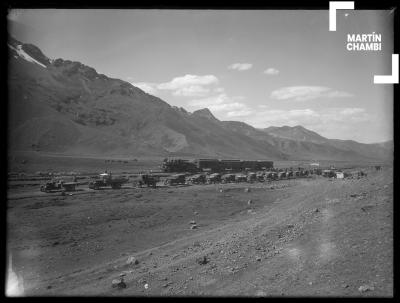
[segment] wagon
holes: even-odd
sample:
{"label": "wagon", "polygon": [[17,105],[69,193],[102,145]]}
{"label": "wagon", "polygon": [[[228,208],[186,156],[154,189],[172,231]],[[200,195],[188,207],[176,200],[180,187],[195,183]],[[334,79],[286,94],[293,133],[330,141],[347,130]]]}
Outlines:
{"label": "wagon", "polygon": [[282,179],[286,179],[287,177],[287,176],[286,172],[278,172],[277,179],[282,180]]}
{"label": "wagon", "polygon": [[178,185],[185,184],[186,176],[185,174],[176,174],[166,178],[168,179],[166,179],[164,182],[165,185]]}
{"label": "wagon", "polygon": [[129,179],[122,177],[113,177],[111,173],[102,173],[95,179],[89,182],[89,188],[97,190],[101,188],[111,186],[112,189],[120,189],[122,185],[123,184],[129,181],[127,180]]}
{"label": "wagon", "polygon": [[76,182],[72,182],[54,181],[50,181],[40,187],[40,190],[47,193],[55,191],[75,191],[76,187],[79,184]]}
{"label": "wagon", "polygon": [[256,173],[249,173],[247,176],[247,181],[251,183],[257,181],[257,177]]}
{"label": "wagon", "polygon": [[213,184],[221,182],[221,175],[218,173],[214,173],[209,175],[205,178],[208,184],[215,183]]}
{"label": "wagon", "polygon": [[233,174],[226,174],[221,177],[222,181],[222,183],[226,183],[235,182],[235,175]]}
{"label": "wagon", "polygon": [[206,181],[206,176],[203,174],[195,174],[197,175],[193,175],[187,178],[186,183],[189,184],[204,184]]}
{"label": "wagon", "polygon": [[247,176],[243,174],[236,174],[235,179],[236,182],[238,183],[243,182],[247,182]]}

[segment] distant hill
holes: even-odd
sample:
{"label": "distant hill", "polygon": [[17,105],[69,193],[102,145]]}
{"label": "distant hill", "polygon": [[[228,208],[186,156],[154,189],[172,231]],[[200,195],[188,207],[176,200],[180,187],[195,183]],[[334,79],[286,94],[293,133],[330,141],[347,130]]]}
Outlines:
{"label": "distant hill", "polygon": [[373,160],[376,159],[391,159],[393,155],[393,141],[379,144],[367,144],[361,143],[351,140],[328,139],[320,135],[301,126],[296,126],[292,127],[286,126],[281,127],[270,127],[262,130],[272,136],[273,136],[283,152],[290,153],[287,149],[295,150],[297,155],[315,155],[315,157],[320,158],[324,155],[329,158],[346,159],[350,160],[365,159]]}
{"label": "distant hill", "polygon": [[288,126],[276,127],[272,126],[263,130],[274,137],[276,137],[298,141],[318,143],[327,143],[328,139],[321,136],[315,132],[309,130],[299,125],[292,127]]}
{"label": "distant hill", "polygon": [[389,146],[362,144],[352,141],[330,140],[300,126],[292,127],[272,127],[260,130],[242,122],[218,121],[207,108],[190,113],[184,109],[175,107],[158,98],[147,93],[125,81],[108,77],[81,63],[62,59],[51,60],[37,47],[31,44],[25,44],[10,37],[8,42],[9,54],[9,138],[8,147],[9,151],[27,151],[31,150],[75,155],[140,156],[140,155],[258,159],[309,159],[370,160],[385,159],[392,154]]}

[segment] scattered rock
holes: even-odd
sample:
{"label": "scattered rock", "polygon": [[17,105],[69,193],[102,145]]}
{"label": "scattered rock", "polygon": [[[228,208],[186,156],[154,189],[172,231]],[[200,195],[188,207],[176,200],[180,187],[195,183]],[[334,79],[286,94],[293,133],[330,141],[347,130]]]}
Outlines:
{"label": "scattered rock", "polygon": [[195,210],[194,215],[198,215],[198,212],[196,211]]}
{"label": "scattered rock", "polygon": [[208,262],[209,264],[209,261],[206,256],[201,257],[203,258],[199,258],[196,260],[198,264],[203,265],[207,264]]}
{"label": "scattered rock", "polygon": [[318,210],[320,209],[316,208],[315,207],[314,212],[318,213],[320,211]]}
{"label": "scattered rock", "polygon": [[52,246],[56,246],[60,244],[57,240],[56,242],[53,243]]}
{"label": "scattered rock", "polygon": [[244,192],[250,192],[250,188],[246,188],[245,187]]}
{"label": "scattered rock", "polygon": [[313,282],[309,281],[311,282],[307,283],[311,286],[312,284],[313,286]]}
{"label": "scattered rock", "polygon": [[374,287],[370,285],[363,285],[359,287],[358,290],[358,291],[362,292],[373,291],[374,289]]}
{"label": "scattered rock", "polygon": [[383,188],[385,189],[389,187],[389,185],[384,185]]}
{"label": "scattered rock", "polygon": [[370,210],[375,206],[373,205],[367,205],[363,207],[361,207],[361,211],[362,209],[365,213],[366,212]]}
{"label": "scattered rock", "polygon": [[172,282],[169,282],[162,285],[163,289],[164,288],[168,287],[171,283]]}
{"label": "scattered rock", "polygon": [[357,200],[359,200],[365,198],[367,194],[366,192],[363,192],[359,194],[351,194],[350,197],[355,198]]}
{"label": "scattered rock", "polygon": [[256,261],[261,261],[261,257],[260,256],[256,256]]}
{"label": "scattered rock", "polygon": [[225,191],[222,189],[220,189],[219,192],[221,192],[221,193]]}
{"label": "scattered rock", "polygon": [[252,204],[252,200],[251,199],[247,201],[247,204],[250,205]]}
{"label": "scattered rock", "polygon": [[123,289],[121,288],[126,288],[126,284],[122,278],[120,279],[116,279],[112,280],[112,287],[114,288]]}
{"label": "scattered rock", "polygon": [[191,230],[196,229],[197,229],[197,225],[191,225],[190,229],[193,229]]}
{"label": "scattered rock", "polygon": [[149,284],[145,283],[147,284],[144,284],[144,288],[147,289],[149,288]]}
{"label": "scattered rock", "polygon": [[188,223],[194,225],[197,223],[193,220]]}
{"label": "scattered rock", "polygon": [[344,288],[348,288],[350,286],[347,284],[343,284],[342,287]]}
{"label": "scattered rock", "polygon": [[292,229],[290,228],[294,228],[294,225],[293,224],[289,224],[288,223],[287,228]]}
{"label": "scattered rock", "polygon": [[130,256],[127,261],[126,264],[130,265],[131,264],[135,264],[135,265],[139,264],[139,262],[134,256]]}
{"label": "scattered rock", "polygon": [[52,287],[53,286],[49,285],[48,284],[47,289],[51,289]]}
{"label": "scattered rock", "polygon": [[135,194],[134,197],[139,198],[140,198],[144,195],[140,194]]}

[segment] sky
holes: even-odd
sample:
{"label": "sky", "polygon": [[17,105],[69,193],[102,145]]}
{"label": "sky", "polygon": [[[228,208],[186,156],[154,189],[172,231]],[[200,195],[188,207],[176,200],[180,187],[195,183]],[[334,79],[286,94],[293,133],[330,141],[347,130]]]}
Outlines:
{"label": "sky", "polygon": [[[328,138],[356,140],[365,143],[380,142],[393,139],[393,84],[373,84],[373,75],[391,75],[391,55],[393,51],[393,12],[384,10],[349,10],[337,11],[337,32],[329,32],[329,10],[129,10],[26,9],[9,11],[9,32],[21,42],[35,44],[51,59],[61,58],[81,62],[110,77],[122,79],[162,99],[171,105],[185,108],[189,112],[208,107],[219,120],[243,121],[257,128],[288,125],[292,126],[301,125]],[[382,50],[365,52],[347,51],[347,34],[370,34],[374,32],[382,35]]]}

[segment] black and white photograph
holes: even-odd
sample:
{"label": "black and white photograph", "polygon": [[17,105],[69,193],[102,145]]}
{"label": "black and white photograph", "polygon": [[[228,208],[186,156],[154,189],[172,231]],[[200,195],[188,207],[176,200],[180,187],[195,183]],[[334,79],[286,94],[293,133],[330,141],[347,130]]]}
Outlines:
{"label": "black and white photograph", "polygon": [[6,60],[7,171],[5,259],[5,297],[367,297],[390,298],[394,296],[393,226],[394,100],[399,68],[397,45],[398,7],[382,2],[380,7],[361,7],[360,1],[322,2],[319,7],[242,8],[136,7],[62,7],[9,7],[7,13]]}

